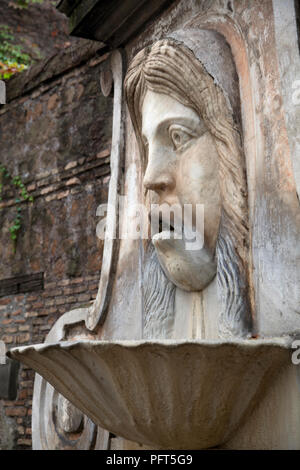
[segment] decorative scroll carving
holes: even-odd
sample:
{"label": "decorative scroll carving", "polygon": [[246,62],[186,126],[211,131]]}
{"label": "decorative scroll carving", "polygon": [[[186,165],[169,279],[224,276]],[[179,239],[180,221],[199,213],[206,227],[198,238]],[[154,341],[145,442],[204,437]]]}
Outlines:
{"label": "decorative scroll carving", "polygon": [[[96,425],[86,416],[56,390],[43,378],[40,375],[36,374],[34,387],[33,402],[32,427],[33,449],[37,450],[72,449],[84,450],[93,449],[107,449],[109,444],[109,433]],[[67,326],[83,323],[87,313],[87,309],[78,309],[66,313],[57,321],[49,333],[45,342],[46,343],[58,341],[65,339],[65,330]]]}
{"label": "decorative scroll carving", "polygon": [[[115,208],[113,213],[108,210],[107,217],[106,235],[103,254],[101,273],[97,297],[93,305],[90,309],[86,321],[87,329],[94,330],[98,324],[103,324],[105,319],[109,303],[112,286],[114,279],[113,271],[117,261],[119,245],[117,237],[111,236],[118,230],[118,189],[120,184],[124,142],[123,141],[122,100],[122,94],[124,70],[124,60],[121,50],[115,50],[111,56],[111,66],[114,88],[113,123],[111,159],[111,173],[108,198],[108,207]],[[108,93],[105,87],[104,93]]]}

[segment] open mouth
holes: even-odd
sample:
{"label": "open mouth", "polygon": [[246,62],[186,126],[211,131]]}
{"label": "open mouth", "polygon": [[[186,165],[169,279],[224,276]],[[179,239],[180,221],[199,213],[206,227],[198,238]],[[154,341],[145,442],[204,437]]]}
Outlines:
{"label": "open mouth", "polygon": [[167,220],[163,217],[161,213],[159,215],[149,212],[148,216],[151,228],[151,234],[152,238],[155,234],[166,232],[175,232],[174,222],[171,220],[167,219]]}
{"label": "open mouth", "polygon": [[174,232],[174,227],[171,221],[164,221],[163,217],[161,215],[159,218],[159,233],[166,231]]}

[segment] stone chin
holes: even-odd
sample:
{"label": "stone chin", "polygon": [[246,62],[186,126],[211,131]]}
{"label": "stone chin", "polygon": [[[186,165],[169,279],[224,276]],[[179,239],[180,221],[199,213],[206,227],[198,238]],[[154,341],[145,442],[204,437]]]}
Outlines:
{"label": "stone chin", "polygon": [[186,291],[203,291],[213,279],[217,271],[217,265],[215,257],[205,247],[195,250],[190,250],[186,249],[186,241],[184,238],[180,239],[174,239],[174,232],[165,231],[153,235],[152,242],[156,251],[158,259],[163,270],[168,279],[178,287]]}

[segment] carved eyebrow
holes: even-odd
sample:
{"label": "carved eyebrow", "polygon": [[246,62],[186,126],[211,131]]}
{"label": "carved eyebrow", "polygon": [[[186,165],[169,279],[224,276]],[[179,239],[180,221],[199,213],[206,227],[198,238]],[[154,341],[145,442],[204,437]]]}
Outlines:
{"label": "carved eyebrow", "polygon": [[171,125],[181,125],[185,127],[192,132],[201,133],[207,130],[207,128],[202,118],[198,117],[198,119],[193,118],[189,117],[175,115],[167,118],[159,122],[156,127],[154,132],[156,133],[158,131],[162,128],[168,129]]}

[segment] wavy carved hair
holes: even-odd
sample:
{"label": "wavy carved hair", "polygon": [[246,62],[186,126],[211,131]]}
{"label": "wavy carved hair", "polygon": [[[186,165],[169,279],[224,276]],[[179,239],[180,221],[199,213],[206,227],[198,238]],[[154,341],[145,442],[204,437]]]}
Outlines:
{"label": "wavy carved hair", "polygon": [[147,163],[147,157],[141,133],[142,119],[142,105],[147,90],[165,94],[174,98],[200,115],[214,139],[219,157],[218,162],[219,179],[222,203],[222,213],[219,236],[216,249],[218,285],[223,304],[220,320],[220,329],[222,334],[247,336],[251,330],[252,321],[248,289],[248,239],[249,235],[248,220],[247,188],[245,166],[239,131],[235,126],[232,114],[227,105],[223,92],[191,50],[182,44],[172,39],[163,39],[140,51],[131,62],[125,78],[125,92],[128,106],[141,154],[144,170]]}

